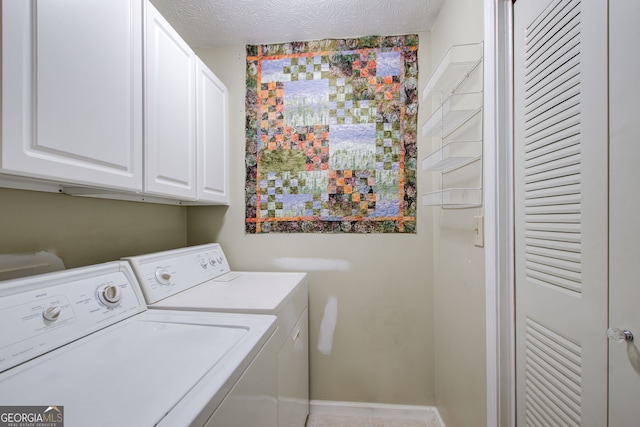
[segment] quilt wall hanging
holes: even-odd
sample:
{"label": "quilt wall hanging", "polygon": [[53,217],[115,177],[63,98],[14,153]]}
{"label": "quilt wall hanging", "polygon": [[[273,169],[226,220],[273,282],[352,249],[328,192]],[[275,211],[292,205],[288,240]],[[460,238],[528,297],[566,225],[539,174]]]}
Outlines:
{"label": "quilt wall hanging", "polygon": [[417,35],[400,36],[302,42],[284,44],[247,46],[246,93],[246,233],[291,232],[368,233],[416,233],[416,177],[418,92]]}

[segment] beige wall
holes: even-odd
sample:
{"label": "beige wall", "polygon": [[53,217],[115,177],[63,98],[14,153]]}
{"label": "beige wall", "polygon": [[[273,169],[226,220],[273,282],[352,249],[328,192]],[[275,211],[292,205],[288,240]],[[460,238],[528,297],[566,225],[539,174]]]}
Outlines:
{"label": "beige wall", "polygon": [[[484,250],[473,245],[474,216],[483,214],[481,209],[447,210],[432,207],[433,212],[435,287],[434,299],[435,313],[435,383],[436,403],[447,427],[476,427],[485,425],[486,415],[486,391]],[[432,60],[435,65],[452,44],[476,43],[483,40],[483,2],[479,0],[447,0],[431,33]],[[481,168],[479,163],[471,168],[448,177],[449,181],[459,181],[460,186],[481,184]],[[434,185],[439,186],[438,175],[434,175]]]}
{"label": "beige wall", "polygon": [[[340,261],[331,270],[310,272],[310,377],[311,399],[427,405],[434,405],[432,229],[430,213],[419,213],[418,234],[373,235],[297,234],[247,235],[244,231],[245,69],[245,49],[243,45],[199,50],[198,54],[227,86],[230,92],[231,128],[230,132],[231,202],[229,208],[211,207],[190,208],[188,214],[188,244],[219,241],[236,269],[276,270],[274,262],[281,258],[320,258]],[[325,355],[317,350],[321,322],[330,296],[337,300],[337,320],[330,353]],[[422,58],[428,45],[429,34],[423,34],[420,42]],[[419,188],[424,188],[426,182],[418,182]]]}
{"label": "beige wall", "polygon": [[68,268],[115,260],[123,256],[168,249],[186,245],[186,208],[182,207],[75,197],[60,194],[6,189],[0,189],[0,253],[25,253],[47,250],[54,250]]}

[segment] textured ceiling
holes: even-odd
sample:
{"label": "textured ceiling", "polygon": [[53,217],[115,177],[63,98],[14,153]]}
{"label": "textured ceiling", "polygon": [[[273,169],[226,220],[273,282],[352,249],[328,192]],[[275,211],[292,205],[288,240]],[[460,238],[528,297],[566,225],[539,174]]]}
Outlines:
{"label": "textured ceiling", "polygon": [[192,47],[205,47],[217,45],[260,44],[335,38],[347,38],[374,35],[398,35],[430,30],[441,6],[445,0],[241,0],[151,0],[156,7]]}

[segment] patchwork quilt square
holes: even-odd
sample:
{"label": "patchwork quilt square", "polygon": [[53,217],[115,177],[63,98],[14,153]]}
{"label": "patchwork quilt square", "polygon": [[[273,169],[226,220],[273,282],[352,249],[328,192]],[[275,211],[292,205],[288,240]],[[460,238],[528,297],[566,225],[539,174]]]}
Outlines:
{"label": "patchwork quilt square", "polygon": [[417,35],[317,41],[247,46],[246,145],[246,197],[245,224],[247,233],[304,232],[378,233],[384,232],[416,233],[416,177],[418,96],[417,91]]}

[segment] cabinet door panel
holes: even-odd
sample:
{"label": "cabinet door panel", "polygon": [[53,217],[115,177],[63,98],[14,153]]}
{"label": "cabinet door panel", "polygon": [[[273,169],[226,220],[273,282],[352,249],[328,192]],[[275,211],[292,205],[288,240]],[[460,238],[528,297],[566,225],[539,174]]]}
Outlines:
{"label": "cabinet door panel", "polygon": [[168,195],[187,200],[196,199],[195,174],[196,120],[195,111],[195,54],[153,6],[147,2],[146,57],[146,92],[145,96],[146,126],[146,191],[151,194]]}
{"label": "cabinet door panel", "polygon": [[197,87],[198,107],[197,112],[198,128],[198,201],[229,204],[228,185],[228,91],[222,82],[198,59],[197,64]]}
{"label": "cabinet door panel", "polygon": [[8,0],[3,3],[3,126],[2,169],[9,173],[60,180],[66,182],[140,191],[142,187],[142,39],[141,4],[139,0],[99,0],[88,2],[81,0],[38,1]]}

